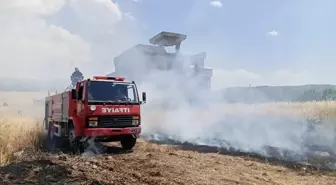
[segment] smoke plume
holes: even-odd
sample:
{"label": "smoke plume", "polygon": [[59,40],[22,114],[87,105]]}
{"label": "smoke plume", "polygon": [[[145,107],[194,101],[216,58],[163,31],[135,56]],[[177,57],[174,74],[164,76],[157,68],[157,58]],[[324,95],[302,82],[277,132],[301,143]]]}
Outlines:
{"label": "smoke plume", "polygon": [[[188,143],[196,145],[203,145],[222,148],[227,150],[258,154],[267,157],[275,157],[282,160],[302,163],[310,161],[312,157],[318,158],[319,163],[326,159],[324,167],[336,169],[335,162],[335,127],[332,122],[323,120],[318,124],[304,116],[290,115],[284,115],[280,113],[269,114],[267,106],[260,106],[253,104],[248,105],[240,104],[230,104],[213,92],[202,92],[202,87],[194,86],[188,86],[187,81],[180,80],[184,78],[177,73],[168,75],[167,73],[153,72],[150,77],[151,81],[140,85],[140,90],[147,91],[148,102],[143,107],[143,135],[146,139],[154,141],[173,144],[180,143]],[[330,165],[326,158],[332,161]],[[177,85],[180,81],[182,85]]]}

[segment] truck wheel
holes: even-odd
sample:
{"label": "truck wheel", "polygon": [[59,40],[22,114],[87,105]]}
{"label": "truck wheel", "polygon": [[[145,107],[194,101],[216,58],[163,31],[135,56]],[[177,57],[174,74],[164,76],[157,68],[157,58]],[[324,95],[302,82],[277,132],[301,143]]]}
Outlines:
{"label": "truck wheel", "polygon": [[61,138],[58,137],[54,135],[54,133],[51,129],[53,128],[49,125],[47,138],[46,139],[47,143],[46,141],[46,149],[50,151],[51,152],[57,151],[56,150],[61,148],[63,143],[61,139]]}
{"label": "truck wheel", "polygon": [[75,136],[75,132],[73,128],[69,130],[69,135],[68,133],[69,139],[69,145],[71,150],[73,154],[78,155],[82,155],[80,154],[84,153],[84,146],[82,142]]}
{"label": "truck wheel", "polygon": [[124,137],[120,142],[123,149],[130,150],[135,146],[137,139],[131,135],[128,135]]}

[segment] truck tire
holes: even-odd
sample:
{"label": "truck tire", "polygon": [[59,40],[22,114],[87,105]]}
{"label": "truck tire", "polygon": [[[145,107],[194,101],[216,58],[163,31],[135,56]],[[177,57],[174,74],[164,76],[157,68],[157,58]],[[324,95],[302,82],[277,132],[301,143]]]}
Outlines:
{"label": "truck tire", "polygon": [[54,134],[51,129],[53,128],[49,125],[48,132],[46,140],[46,149],[50,152],[54,152],[61,148],[63,144],[63,140],[60,138],[54,135]]}
{"label": "truck tire", "polygon": [[81,140],[75,136],[75,133],[74,128],[70,128],[69,131],[68,136],[69,136],[68,140],[69,142],[69,146],[72,153],[76,155],[82,155],[80,154],[84,153],[84,146],[83,142],[79,141]]}
{"label": "truck tire", "polygon": [[127,150],[131,150],[135,145],[137,140],[137,138],[131,135],[128,135],[124,137],[120,142],[121,145],[123,149]]}

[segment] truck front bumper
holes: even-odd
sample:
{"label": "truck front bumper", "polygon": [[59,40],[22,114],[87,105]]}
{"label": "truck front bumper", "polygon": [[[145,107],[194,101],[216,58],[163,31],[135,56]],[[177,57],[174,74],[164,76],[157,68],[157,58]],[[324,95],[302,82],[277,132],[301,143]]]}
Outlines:
{"label": "truck front bumper", "polygon": [[139,135],[141,132],[141,126],[137,126],[137,127],[118,128],[90,128],[84,129],[84,136],[90,137],[89,136],[95,137],[93,136],[110,136],[127,135],[131,134],[134,135]]}

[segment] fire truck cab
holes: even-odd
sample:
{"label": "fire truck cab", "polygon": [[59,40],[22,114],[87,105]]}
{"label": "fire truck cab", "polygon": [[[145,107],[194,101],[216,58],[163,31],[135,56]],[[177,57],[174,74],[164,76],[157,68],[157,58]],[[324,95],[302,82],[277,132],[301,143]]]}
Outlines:
{"label": "fire truck cab", "polygon": [[44,128],[48,133],[48,137],[49,145],[53,148],[58,148],[66,145],[70,147],[74,153],[80,154],[84,152],[88,142],[90,139],[101,142],[109,142],[120,141],[121,145],[124,149],[131,149],[135,146],[137,138],[141,132],[141,124],[140,105],[146,103],[146,93],[142,92],[142,102],[138,94],[137,87],[134,81],[125,81],[125,79],[120,77],[115,77],[95,76],[94,78],[81,81],[76,84],[75,88],[62,93],[46,97],[45,102],[45,113]]}

